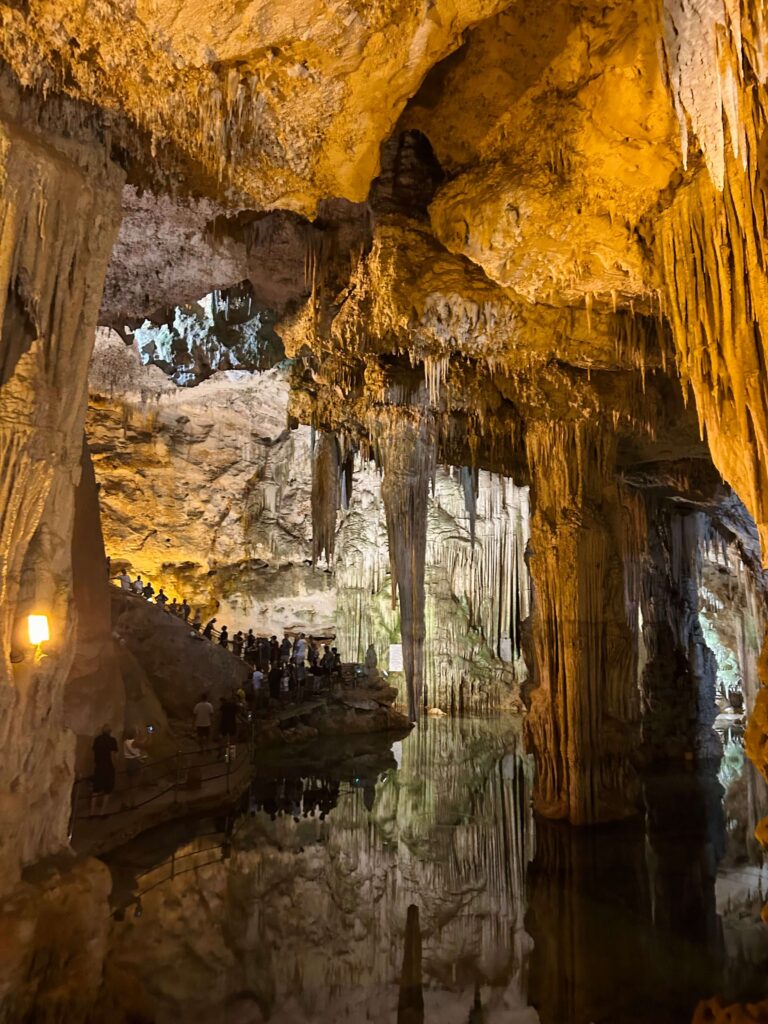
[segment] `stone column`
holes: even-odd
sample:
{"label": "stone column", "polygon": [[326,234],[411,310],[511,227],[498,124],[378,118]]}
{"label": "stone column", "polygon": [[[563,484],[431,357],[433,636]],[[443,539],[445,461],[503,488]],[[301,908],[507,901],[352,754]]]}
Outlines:
{"label": "stone column", "polygon": [[379,443],[384,472],[381,492],[386,516],[389,545],[393,596],[399,594],[403,654],[408,696],[408,713],[411,721],[417,721],[423,692],[424,670],[425,608],[424,578],[426,551],[428,491],[435,469],[434,423],[429,414],[419,410],[403,410],[394,416],[380,436]]}
{"label": "stone column", "polygon": [[532,636],[536,688],[532,691],[527,733],[537,763],[534,804],[540,814],[581,824],[620,818],[633,811],[638,784],[628,759],[637,737],[636,630],[629,622],[625,602],[624,573],[620,539],[623,526],[619,492],[613,479],[615,439],[613,433],[590,421],[574,423],[533,422],[528,428],[526,441],[532,484],[531,544],[529,562],[534,588]]}
{"label": "stone column", "polygon": [[660,503],[650,494],[646,500],[648,527],[648,547],[644,566],[641,597],[642,627],[645,661],[641,679],[643,707],[642,734],[644,755],[652,760],[659,760],[695,757],[699,760],[719,760],[723,751],[712,726],[716,716],[715,693],[717,662],[704,637],[698,611],[699,568],[699,540],[705,519],[704,515]]}
{"label": "stone column", "polygon": [[[82,113],[57,101],[56,111],[46,111],[39,96],[22,96],[6,78],[0,78],[0,750],[0,893],[14,886],[22,866],[66,845],[75,739],[63,726],[63,692],[74,649],[71,552],[76,486],[80,476],[88,367],[105,273],[119,221],[123,173],[107,160],[104,146],[94,141],[93,112]],[[41,653],[29,648],[24,617],[36,609],[49,615],[52,640]],[[68,138],[56,135],[56,124],[66,123]]]}

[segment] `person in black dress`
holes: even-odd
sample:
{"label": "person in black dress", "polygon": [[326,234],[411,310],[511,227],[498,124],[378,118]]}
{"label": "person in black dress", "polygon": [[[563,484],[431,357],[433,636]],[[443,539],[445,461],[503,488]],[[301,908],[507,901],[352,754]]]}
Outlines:
{"label": "person in black dress", "polygon": [[118,743],[111,734],[111,727],[108,723],[102,727],[101,733],[95,738],[92,746],[94,758],[93,786],[91,804],[91,815],[104,814],[108,796],[113,792],[115,783],[115,769],[113,761],[113,754],[118,752]]}

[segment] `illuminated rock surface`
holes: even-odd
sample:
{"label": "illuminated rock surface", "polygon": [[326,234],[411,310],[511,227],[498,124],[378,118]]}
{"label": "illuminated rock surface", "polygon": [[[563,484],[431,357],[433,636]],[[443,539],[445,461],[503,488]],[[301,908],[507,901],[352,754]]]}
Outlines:
{"label": "illuminated rock surface", "polygon": [[[583,826],[626,817],[644,806],[658,873],[638,895],[638,914],[675,903],[662,839],[674,818],[648,791],[650,772],[682,763],[721,774],[729,816],[728,857],[755,865],[768,811],[768,673],[756,659],[767,617],[768,423],[765,324],[768,319],[768,21],[762,0],[531,0],[338,0],[312,3],[99,0],[74,6],[58,0],[0,0],[0,892],[43,906],[44,884],[21,881],[21,870],[66,848],[71,782],[98,716],[132,719],[147,692],[109,639],[92,480],[83,458],[83,426],[91,444],[107,552],[232,628],[335,630],[343,657],[362,662],[372,644],[382,670],[402,651],[404,672],[393,677],[409,712],[514,710],[536,765],[531,798],[541,814]],[[701,791],[692,874],[708,896],[693,916],[710,938],[712,867],[699,819],[716,820],[711,794]],[[724,976],[719,992],[691,992],[711,1017],[767,995]],[[577,843],[543,840],[541,863],[593,884]],[[579,988],[554,991],[544,1014],[599,1018],[601,1001],[582,1000]],[[566,910],[559,947],[569,979],[593,975],[565,941],[582,921],[578,900]],[[394,903],[399,936],[412,903],[429,934],[434,910],[410,892]],[[26,615],[48,614],[52,641],[33,652],[24,633]],[[34,941],[26,930],[10,974],[26,973]],[[544,870],[530,898],[556,905]],[[36,997],[31,989],[12,1010],[22,1018]],[[418,960],[412,913],[408,963]],[[429,785],[432,753],[418,767]],[[123,709],[120,673],[133,695]],[[387,971],[404,964],[388,947]],[[743,744],[756,769],[742,772]],[[259,988],[259,1014],[272,997]]]}

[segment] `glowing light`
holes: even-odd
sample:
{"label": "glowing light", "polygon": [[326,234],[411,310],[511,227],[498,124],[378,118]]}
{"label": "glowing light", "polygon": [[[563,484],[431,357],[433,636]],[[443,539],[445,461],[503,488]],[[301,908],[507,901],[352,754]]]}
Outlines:
{"label": "glowing light", "polygon": [[50,636],[48,618],[46,615],[28,615],[28,628],[30,645],[38,645],[49,640]]}

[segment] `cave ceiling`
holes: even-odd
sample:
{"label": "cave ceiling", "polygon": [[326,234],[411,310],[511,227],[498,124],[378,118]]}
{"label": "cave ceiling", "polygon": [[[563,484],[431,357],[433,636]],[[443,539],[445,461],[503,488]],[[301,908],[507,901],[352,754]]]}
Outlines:
{"label": "cave ceiling", "polygon": [[[717,258],[681,237],[681,224],[713,216],[737,224],[744,237],[740,273],[752,299],[740,313],[755,324],[766,288],[762,263],[765,28],[761,4],[630,1],[505,0],[341,0],[306,3],[106,0],[76,6],[55,0],[0,3],[0,53],[9,75],[33,94],[58,96],[89,117],[127,174],[122,226],[108,271],[100,321],[122,330],[210,292],[246,281],[295,363],[294,414],[305,422],[370,438],[372,422],[386,406],[431,407],[446,460],[475,462],[525,478],[522,437],[526,423],[591,421],[619,434],[619,467],[685,460],[714,460],[761,524],[768,439],[760,385],[750,384],[746,401],[735,397],[733,361],[707,311],[707,285],[699,280]],[[741,349],[760,348],[761,338],[746,326]],[[712,272],[722,292],[731,266]],[[699,306],[680,308],[679,291]]]}

